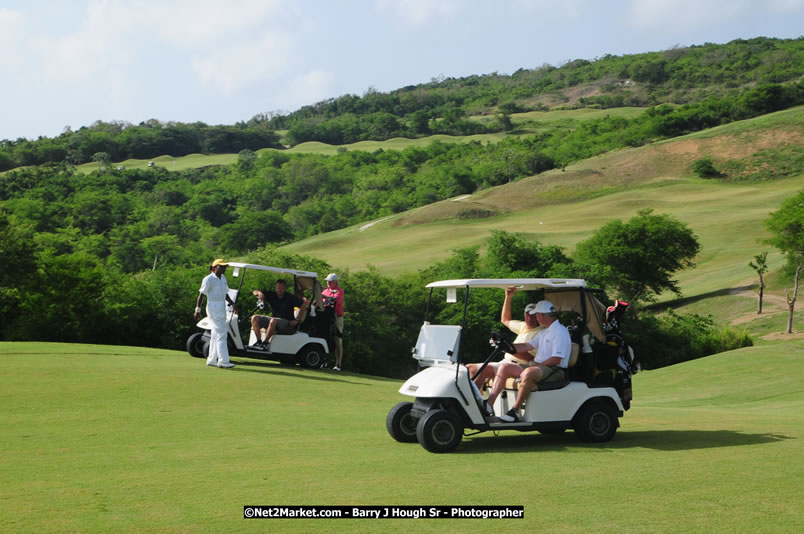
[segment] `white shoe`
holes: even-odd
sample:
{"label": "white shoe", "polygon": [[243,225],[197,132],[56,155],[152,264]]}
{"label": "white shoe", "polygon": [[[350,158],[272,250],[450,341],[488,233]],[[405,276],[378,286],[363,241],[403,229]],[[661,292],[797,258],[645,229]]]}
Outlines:
{"label": "white shoe", "polygon": [[336,366],[332,368],[334,369],[332,370],[337,371],[341,371],[341,368],[338,366]]}
{"label": "white shoe", "polygon": [[209,362],[209,361],[205,364],[208,366],[218,367],[217,362]]}
{"label": "white shoe", "polygon": [[235,366],[236,365],[230,362],[222,362],[217,365],[220,368],[234,368]]}

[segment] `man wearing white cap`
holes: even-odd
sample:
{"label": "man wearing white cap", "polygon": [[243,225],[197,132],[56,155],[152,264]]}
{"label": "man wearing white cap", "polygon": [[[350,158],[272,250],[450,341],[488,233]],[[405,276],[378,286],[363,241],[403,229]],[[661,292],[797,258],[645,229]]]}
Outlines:
{"label": "man wearing white cap", "polygon": [[[505,296],[499,321],[516,335],[513,343],[525,343],[537,335],[543,328],[538,322],[535,315],[529,313],[536,307],[535,303],[529,304],[525,307],[523,321],[512,320],[511,304],[513,295],[518,291],[516,287],[508,287],[505,291]],[[529,360],[522,359],[513,354],[506,353],[502,361],[489,363],[475,380],[476,385],[481,389],[486,380],[494,378],[498,367],[504,363],[518,364],[523,370],[531,364]],[[472,363],[467,364],[471,377],[475,374],[482,364]],[[489,394],[488,401],[492,407],[500,392]],[[537,353],[532,349],[530,360]]]}
{"label": "man wearing white cap", "polygon": [[334,302],[335,324],[335,333],[334,337],[336,357],[335,365],[332,370],[339,371],[341,370],[343,352],[342,341],[344,326],[344,292],[339,286],[339,279],[336,273],[330,273],[326,278],[327,288],[321,292],[326,302]]}
{"label": "man wearing white cap", "polygon": [[[514,347],[517,351],[517,357],[524,359],[532,359],[531,365],[525,368],[515,364],[504,364],[498,369],[492,392],[500,393],[504,387],[506,379],[510,377],[520,377],[520,383],[516,400],[512,408],[501,419],[508,421],[519,421],[519,411],[534,385],[540,382],[565,380],[572,347],[569,332],[558,320],[556,308],[549,300],[541,300],[528,313],[535,315],[539,324],[546,327],[527,343],[514,343]],[[529,353],[532,349],[536,350],[535,357]]]}
{"label": "man wearing white cap", "polygon": [[228,264],[222,259],[215,259],[210,268],[211,273],[203,279],[196,305],[194,318],[197,322],[200,317],[202,299],[205,295],[207,299],[206,312],[212,324],[210,331],[209,352],[206,365],[222,368],[232,368],[236,366],[229,361],[227,340],[226,301],[231,304],[235,314],[239,314],[237,308],[228,294],[229,289],[224,273]]}

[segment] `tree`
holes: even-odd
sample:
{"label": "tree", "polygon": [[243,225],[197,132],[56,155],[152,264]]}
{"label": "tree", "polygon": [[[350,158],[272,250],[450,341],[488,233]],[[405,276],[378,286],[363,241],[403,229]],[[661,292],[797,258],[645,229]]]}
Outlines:
{"label": "tree", "polygon": [[220,228],[220,241],[224,248],[237,253],[241,253],[255,249],[268,243],[274,243],[288,240],[293,236],[290,226],[283,218],[281,214],[275,211],[268,210],[260,212],[243,212],[234,222],[224,225]]}
{"label": "tree", "polygon": [[706,157],[695,161],[693,165],[693,169],[696,175],[702,178],[708,178],[719,177],[722,175],[720,173],[714,166],[712,159],[708,157]]}
{"label": "tree", "polygon": [[668,290],[680,296],[678,282],[672,278],[677,271],[694,266],[694,259],[700,249],[700,245],[693,231],[670,215],[654,215],[651,209],[643,209],[628,221],[613,220],[602,227],[589,239],[577,244],[574,258],[585,272],[596,282],[617,291],[620,297],[630,301],[635,308],[638,301],[653,302],[661,292]]}
{"label": "tree", "polygon": [[429,125],[430,118],[429,113],[425,110],[418,110],[413,113],[410,116],[411,127],[416,134],[421,134],[425,135],[431,132]]}
{"label": "tree", "polygon": [[749,266],[756,271],[759,277],[759,282],[758,305],[757,314],[762,314],[762,306],[764,286],[764,282],[763,275],[768,271],[767,260],[767,256],[768,252],[767,251],[753,257],[755,261],[749,262]]}
{"label": "tree", "polygon": [[31,284],[32,273],[36,272],[36,261],[35,250],[32,244],[33,229],[25,224],[20,224],[13,216],[9,217],[4,211],[0,210],[0,255],[3,259],[3,269],[0,269],[0,317],[4,317],[0,324],[0,334],[1,336],[18,313],[20,305],[28,289]]}
{"label": "tree", "polygon": [[800,275],[804,267],[804,189],[795,197],[791,198],[784,202],[779,210],[771,213],[766,225],[774,235],[767,242],[780,250],[787,258],[787,270],[793,277],[794,285],[791,296],[789,288],[785,290],[788,307],[788,317],[786,333],[792,333],[793,315],[798,292]]}
{"label": "tree", "polygon": [[103,168],[110,165],[112,161],[111,155],[107,152],[97,152],[92,155],[92,161],[96,162],[100,164],[101,168]]}
{"label": "tree", "polygon": [[253,151],[249,149],[244,149],[239,152],[238,157],[238,165],[240,169],[245,170],[250,170],[254,165],[257,159],[257,154]]}
{"label": "tree", "polygon": [[496,117],[497,122],[500,129],[507,132],[513,130],[514,127],[509,114],[505,113],[498,113]]}
{"label": "tree", "polygon": [[485,263],[490,271],[490,275],[503,278],[511,276],[534,277],[547,277],[553,267],[559,264],[566,264],[571,262],[563,253],[559,247],[551,246],[542,247],[538,242],[530,241],[521,233],[511,233],[499,230],[491,230],[491,236],[487,241],[488,246]]}
{"label": "tree", "polygon": [[180,242],[177,236],[173,235],[158,235],[143,239],[141,243],[142,247],[147,259],[153,258],[152,270],[156,270],[157,266],[165,265],[174,262],[180,258],[181,252]]}

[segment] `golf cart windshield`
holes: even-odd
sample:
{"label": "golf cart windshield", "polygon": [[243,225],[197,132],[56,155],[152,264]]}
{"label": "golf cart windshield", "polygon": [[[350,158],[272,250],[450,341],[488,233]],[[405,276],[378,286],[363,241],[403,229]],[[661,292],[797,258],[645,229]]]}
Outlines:
{"label": "golf cart windshield", "polygon": [[323,301],[321,295],[322,288],[317,278],[317,273],[305,271],[252,264],[235,262],[229,262],[229,266],[233,268],[232,275],[235,278],[240,278],[238,292],[242,287],[245,277],[245,273],[250,270],[274,273],[280,277],[293,277],[293,289],[295,294],[299,294],[306,290],[310,290],[312,294],[311,299],[314,305],[318,309],[323,309]]}

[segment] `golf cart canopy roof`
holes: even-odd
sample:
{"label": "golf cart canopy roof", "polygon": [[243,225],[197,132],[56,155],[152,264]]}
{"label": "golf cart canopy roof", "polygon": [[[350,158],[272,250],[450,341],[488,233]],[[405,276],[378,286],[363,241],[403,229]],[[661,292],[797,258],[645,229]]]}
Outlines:
{"label": "golf cart canopy roof", "polygon": [[[300,295],[303,290],[311,290],[313,305],[320,310],[323,309],[323,303],[320,283],[317,278],[318,273],[291,269],[237,262],[229,262],[228,265],[234,268],[232,275],[236,278],[240,276],[240,285],[237,290],[238,294],[243,284],[246,271],[250,270],[254,270],[270,272],[279,275],[292,275],[294,279],[291,285],[295,286],[293,292]],[[242,274],[239,269],[243,270]]]}
{"label": "golf cart canopy roof", "polygon": [[297,270],[252,264],[236,262],[229,262],[228,265],[232,267],[251,269],[273,272],[279,274],[289,274],[295,276],[313,278],[317,278],[317,273]]}
{"label": "golf cart canopy roof", "polygon": [[602,326],[606,308],[593,294],[601,290],[588,288],[585,280],[579,279],[510,278],[508,279],[468,279],[439,281],[428,284],[426,288],[443,288],[447,289],[470,288],[493,288],[504,289],[508,287],[516,287],[517,289],[530,291],[537,290],[545,290],[545,296],[556,308],[560,312],[574,312],[585,316],[586,326],[595,338],[602,341],[605,337]]}
{"label": "golf cart canopy roof", "polygon": [[426,288],[460,288],[464,287],[483,288],[497,288],[504,289],[512,286],[524,290],[579,288],[585,288],[586,284],[585,280],[579,279],[551,279],[529,278],[514,278],[510,279],[475,279],[447,280],[434,282],[427,285]]}

